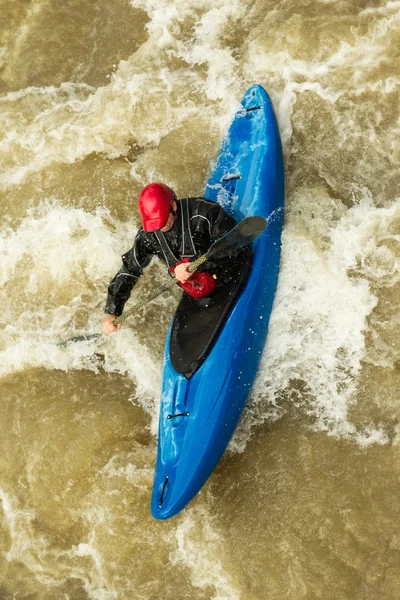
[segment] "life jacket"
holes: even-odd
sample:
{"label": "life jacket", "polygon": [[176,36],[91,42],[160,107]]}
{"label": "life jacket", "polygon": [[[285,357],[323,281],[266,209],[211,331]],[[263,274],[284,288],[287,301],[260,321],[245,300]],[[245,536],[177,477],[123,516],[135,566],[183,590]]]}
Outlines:
{"label": "life jacket", "polygon": [[[184,262],[190,262],[190,258],[196,257],[196,252],[190,228],[190,219],[188,203],[188,199],[184,199],[180,201],[181,213],[181,224],[182,238],[180,252],[181,260],[174,254],[164,234],[161,230],[154,231],[155,236],[161,248],[170,273],[173,274],[176,266]],[[197,298],[210,295],[213,290],[218,286],[215,275],[214,277],[207,272],[201,272],[195,271],[185,283],[178,282],[179,286],[192,297]]]}

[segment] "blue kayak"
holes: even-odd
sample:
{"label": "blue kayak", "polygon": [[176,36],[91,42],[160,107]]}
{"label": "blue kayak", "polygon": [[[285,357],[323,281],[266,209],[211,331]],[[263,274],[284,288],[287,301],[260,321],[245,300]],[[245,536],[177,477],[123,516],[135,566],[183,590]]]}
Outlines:
{"label": "blue kayak", "polygon": [[189,375],[175,371],[171,357],[171,326],[166,343],[164,361],[157,459],[151,505],[152,516],[157,519],[167,519],[179,513],[195,496],[211,474],[223,454],[234,431],[255,379],[266,338],[279,272],[281,236],[284,216],[284,172],[281,140],[271,100],[263,88],[256,84],[247,91],[222,146],[204,194],[206,199],[220,203],[238,222],[249,216],[260,216],[268,219],[268,227],[252,245],[252,264],[245,282],[241,288],[204,360],[193,374]]}

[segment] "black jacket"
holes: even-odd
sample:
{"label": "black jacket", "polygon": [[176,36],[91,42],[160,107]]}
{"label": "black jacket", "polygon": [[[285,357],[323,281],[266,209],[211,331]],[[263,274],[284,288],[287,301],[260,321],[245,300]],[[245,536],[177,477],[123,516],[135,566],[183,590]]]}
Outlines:
{"label": "black jacket", "polygon": [[[193,260],[204,254],[216,240],[222,237],[236,225],[236,221],[218,204],[202,198],[191,198],[177,201],[177,217],[171,230],[163,234],[169,248],[172,252],[173,256],[164,250],[159,240],[159,232],[145,232],[141,227],[136,236],[133,247],[122,256],[122,266],[109,284],[107,301],[105,312],[119,316],[123,311],[124,304],[129,298],[133,287],[154,255],[158,256],[167,266],[174,266],[175,262],[186,256]],[[223,284],[230,280],[237,269],[236,260],[241,250],[218,255],[218,260],[209,260],[200,267],[198,271],[208,271],[216,275],[218,282]],[[187,202],[187,208],[184,212],[181,206],[182,202]],[[187,245],[191,237],[192,245]],[[186,213],[186,226],[183,220]]]}

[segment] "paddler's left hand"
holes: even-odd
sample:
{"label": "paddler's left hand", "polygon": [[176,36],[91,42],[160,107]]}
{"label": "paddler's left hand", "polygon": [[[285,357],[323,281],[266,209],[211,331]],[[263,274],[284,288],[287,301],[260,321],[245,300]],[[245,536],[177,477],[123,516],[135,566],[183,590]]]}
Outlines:
{"label": "paddler's left hand", "polygon": [[188,272],[188,267],[189,269],[190,264],[189,262],[185,262],[180,264],[175,267],[174,273],[176,278],[178,282],[185,283],[192,275],[192,273]]}
{"label": "paddler's left hand", "polygon": [[114,326],[114,321],[117,317],[117,315],[113,314],[108,314],[105,318],[103,324],[103,332],[107,334],[110,334],[116,332],[120,330],[122,326],[122,323],[117,324],[119,325]]}

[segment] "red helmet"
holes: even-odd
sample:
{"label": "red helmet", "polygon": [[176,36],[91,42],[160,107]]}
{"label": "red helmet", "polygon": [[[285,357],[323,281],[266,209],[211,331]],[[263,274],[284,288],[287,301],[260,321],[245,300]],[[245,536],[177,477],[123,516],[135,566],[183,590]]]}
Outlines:
{"label": "red helmet", "polygon": [[154,231],[164,227],[167,221],[171,205],[175,198],[175,194],[171,188],[164,184],[160,183],[152,183],[143,188],[139,196],[138,201],[139,210],[141,215],[144,231]]}

